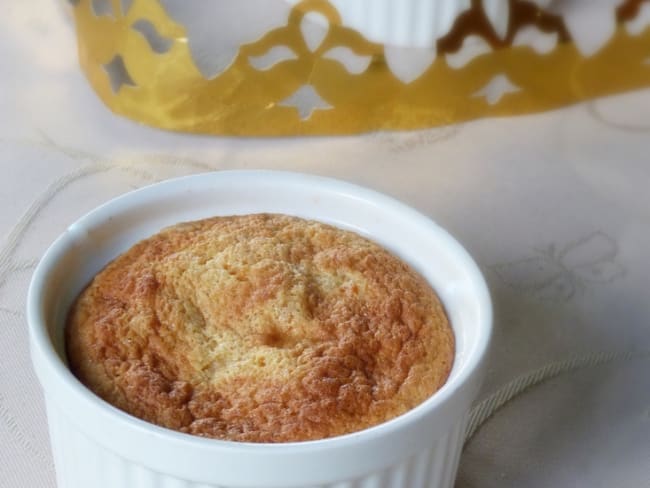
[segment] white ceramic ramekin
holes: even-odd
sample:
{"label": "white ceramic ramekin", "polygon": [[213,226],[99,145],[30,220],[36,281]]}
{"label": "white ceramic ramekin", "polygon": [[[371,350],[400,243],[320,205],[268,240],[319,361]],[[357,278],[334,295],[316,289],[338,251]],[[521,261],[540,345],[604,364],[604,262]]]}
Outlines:
{"label": "white ceramic ramekin", "polygon": [[[464,436],[468,411],[482,380],[482,365],[491,332],[491,301],[481,273],[467,253],[449,234],[426,217],[391,198],[345,182],[301,174],[267,171],[234,171],[198,175],[167,181],[124,195],[92,211],[68,228],[49,248],[34,273],[28,296],[28,317],[33,364],[44,391],[59,488],[295,488],[299,487],[342,488],[450,488],[453,483]],[[98,270],[137,241],[173,223],[213,216],[261,212],[285,213],[319,220],[369,236],[414,266],[437,290],[449,315],[456,339],[455,363],[447,383],[427,401],[407,413],[384,424],[360,432],[325,440],[280,444],[253,444],[211,440],[178,433],[141,421],[109,405],[85,388],[68,370],[64,354],[63,329],[66,313],[73,299]]]}
{"label": "white ceramic ramekin", "polygon": [[[473,6],[471,0],[328,0],[337,10],[344,25],[358,31],[369,40],[387,45],[409,48],[434,48],[438,39],[447,35],[460,15]],[[506,36],[510,20],[510,0],[480,0],[485,15],[501,39]],[[546,8],[551,4],[552,0],[527,0],[539,7]],[[285,0],[292,4],[298,4],[303,0]]]}
{"label": "white ceramic ramekin", "polygon": [[[471,0],[328,0],[336,8],[344,25],[360,32],[363,36],[372,41],[384,44],[405,47],[432,48],[438,39],[448,33],[459,14],[471,6]],[[302,0],[286,0],[292,4],[299,4]],[[495,0],[486,0],[493,3]]]}

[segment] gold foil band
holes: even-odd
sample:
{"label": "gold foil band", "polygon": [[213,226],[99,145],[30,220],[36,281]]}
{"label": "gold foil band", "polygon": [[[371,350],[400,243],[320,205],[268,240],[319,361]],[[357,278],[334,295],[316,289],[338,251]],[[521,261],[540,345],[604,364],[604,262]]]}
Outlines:
{"label": "gold foil band", "polygon": [[[101,99],[114,112],[155,127],[196,133],[257,136],[313,134],[348,134],[378,130],[406,130],[438,126],[486,116],[507,116],[541,111],[608,94],[650,86],[650,28],[639,18],[650,5],[647,0],[626,0],[616,10],[616,28],[605,44],[592,54],[583,55],[561,16],[524,1],[510,0],[509,28],[504,38],[497,35],[477,0],[457,18],[451,31],[438,41],[435,51],[396,49],[369,41],[358,32],[342,25],[336,9],[325,0],[306,0],[291,8],[286,24],[269,30],[254,42],[242,44],[232,62],[221,73],[210,79],[203,75],[194,61],[186,28],[172,18],[157,0],[79,0],[74,6],[81,66]],[[320,19],[314,23],[308,17],[315,15]]]}

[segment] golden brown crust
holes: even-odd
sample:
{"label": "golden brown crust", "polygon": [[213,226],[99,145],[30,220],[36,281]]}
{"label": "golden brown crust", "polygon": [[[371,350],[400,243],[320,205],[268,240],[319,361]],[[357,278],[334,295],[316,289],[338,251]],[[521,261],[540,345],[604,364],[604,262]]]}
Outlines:
{"label": "golden brown crust", "polygon": [[134,246],[99,273],[80,296],[71,311],[67,331],[67,351],[72,371],[86,385],[110,403],[138,417],[169,428],[212,438],[257,442],[280,442],[313,440],[360,430],[398,416],[425,400],[445,382],[452,364],[454,351],[453,336],[442,307],[431,287],[413,270],[379,246],[355,234],[319,223],[286,216],[262,214],[208,219],[174,226]]}

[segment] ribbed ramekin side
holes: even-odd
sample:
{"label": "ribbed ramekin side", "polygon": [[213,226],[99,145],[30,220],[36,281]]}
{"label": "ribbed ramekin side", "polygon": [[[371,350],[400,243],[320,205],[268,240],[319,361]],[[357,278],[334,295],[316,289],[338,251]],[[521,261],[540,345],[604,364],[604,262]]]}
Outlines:
{"label": "ribbed ramekin side", "polygon": [[[106,449],[79,431],[56,406],[48,402],[47,407],[51,441],[56,467],[58,488],[153,488],[237,488],[223,485],[198,483],[188,480],[184,480],[154,471],[146,467],[128,460]],[[385,469],[354,480],[341,481],[325,485],[304,487],[305,488],[452,488],[463,443],[464,434],[467,423],[467,416],[465,416],[444,435],[433,442],[431,447]]]}
{"label": "ribbed ramekin side", "polygon": [[447,34],[458,15],[470,5],[469,0],[331,0],[332,4],[337,8],[345,24],[357,30],[371,40],[385,44],[407,47],[430,48],[434,47],[437,39]]}
{"label": "ribbed ramekin side", "polygon": [[453,488],[459,460],[463,445],[464,435],[467,425],[467,415],[464,415],[447,433],[434,441],[432,447],[406,459],[382,471],[369,474],[363,478],[320,486],[317,488]]}

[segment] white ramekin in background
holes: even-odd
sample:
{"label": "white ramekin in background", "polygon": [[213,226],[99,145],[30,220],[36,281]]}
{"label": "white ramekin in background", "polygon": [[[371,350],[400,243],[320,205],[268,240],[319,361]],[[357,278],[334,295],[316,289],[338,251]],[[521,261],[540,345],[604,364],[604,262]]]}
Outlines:
{"label": "white ramekin in background", "polygon": [[[77,221],[49,248],[34,273],[28,296],[28,317],[33,364],[44,391],[59,488],[295,488],[299,487],[342,488],[450,488],[453,483],[464,436],[468,411],[482,381],[482,365],[491,332],[491,303],[483,277],[472,259],[450,235],[426,217],[389,197],[345,182],[302,174],[267,171],[235,171],[204,174],[166,181],[114,199]],[[428,279],[441,297],[456,335],[455,363],[447,383],[426,402],[396,419],[360,432],[324,440],[281,444],[256,444],[211,440],[175,432],[141,421],[107,404],[84,387],[68,370],[64,354],[63,329],[67,311],[73,299],[102,267],[139,240],[175,223],[211,216],[262,212],[285,213],[322,221],[366,235],[404,259]]]}
{"label": "white ramekin in background", "polygon": [[[368,39],[378,43],[399,47],[433,49],[438,40],[448,34],[461,14],[472,7],[472,0],[328,0],[339,12],[342,24],[359,32]],[[481,5],[485,15],[499,36],[505,39],[510,21],[510,0],[482,0]],[[553,0],[528,0],[540,8],[547,8]],[[285,0],[292,4],[298,4],[303,0]]]}
{"label": "white ramekin in background", "polygon": [[[471,0],[330,0],[331,4],[336,8],[341,18],[342,24],[359,32],[366,38],[372,41],[384,44],[405,47],[429,48],[434,46],[437,40],[448,33],[459,14],[471,6]],[[286,0],[290,3],[297,4],[302,0]],[[492,2],[496,0],[487,0]]]}

